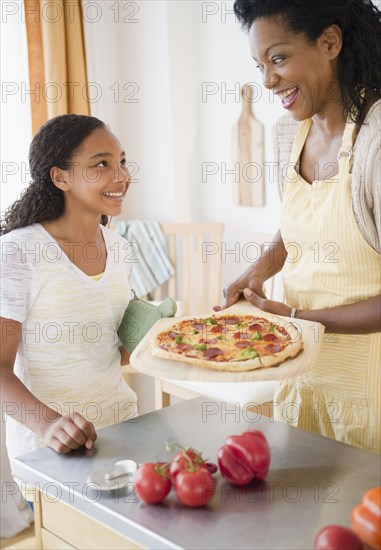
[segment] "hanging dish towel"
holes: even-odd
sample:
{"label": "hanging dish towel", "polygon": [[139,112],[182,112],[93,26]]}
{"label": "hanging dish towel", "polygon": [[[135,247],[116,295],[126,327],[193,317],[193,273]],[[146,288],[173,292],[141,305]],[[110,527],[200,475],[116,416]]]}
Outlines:
{"label": "hanging dish towel", "polygon": [[131,254],[130,258],[133,265],[131,280],[130,285],[135,291],[138,297],[145,296],[164,283],[172,277],[175,271],[168,257],[167,247],[165,238],[158,222],[153,221],[130,220],[132,221],[119,221],[116,226],[116,232],[127,240],[131,245]]}

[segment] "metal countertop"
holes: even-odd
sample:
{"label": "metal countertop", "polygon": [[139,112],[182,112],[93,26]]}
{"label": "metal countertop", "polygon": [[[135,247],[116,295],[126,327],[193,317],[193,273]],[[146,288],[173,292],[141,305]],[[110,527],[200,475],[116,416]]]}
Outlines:
{"label": "metal countertop", "polygon": [[[94,450],[88,451],[81,449],[68,455],[59,455],[49,448],[44,448],[18,458],[14,467],[15,476],[36,485],[47,493],[44,498],[61,500],[148,548],[222,549],[231,548],[296,550],[313,548],[314,537],[320,528],[329,524],[350,525],[351,510],[360,500],[365,491],[380,484],[380,456],[256,415],[244,412],[237,407],[200,397],[99,431]],[[129,458],[139,463],[169,459],[173,454],[165,451],[165,441],[174,441],[184,446],[191,446],[203,452],[205,458],[216,462],[217,452],[228,435],[239,434],[248,429],[261,429],[269,441],[272,454],[271,468],[267,480],[241,489],[230,485],[217,474],[218,490],[207,508],[192,509],[179,504],[173,491],[163,504],[152,506],[140,502],[136,494],[125,489],[115,492],[101,492],[85,482],[93,470],[111,469],[116,461]]]}

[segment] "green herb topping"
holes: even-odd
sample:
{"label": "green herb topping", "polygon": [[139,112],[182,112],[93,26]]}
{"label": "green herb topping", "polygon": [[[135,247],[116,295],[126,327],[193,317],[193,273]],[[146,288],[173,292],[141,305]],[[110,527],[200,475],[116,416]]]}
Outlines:
{"label": "green herb topping", "polygon": [[195,344],[194,347],[195,350],[202,351],[206,350],[207,346],[205,343],[203,344]]}
{"label": "green herb topping", "polygon": [[259,356],[259,354],[255,349],[251,347],[246,347],[241,353],[241,357],[247,359],[253,359]]}
{"label": "green herb topping", "polygon": [[207,318],[206,320],[205,318],[205,323],[211,324],[213,325],[217,325],[217,320],[212,318]]}

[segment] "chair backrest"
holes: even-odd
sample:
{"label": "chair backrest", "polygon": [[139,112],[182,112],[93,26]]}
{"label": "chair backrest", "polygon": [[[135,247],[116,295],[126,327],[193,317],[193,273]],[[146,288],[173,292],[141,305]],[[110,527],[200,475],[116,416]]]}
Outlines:
{"label": "chair backrest", "polygon": [[175,274],[167,283],[154,291],[154,300],[160,300],[169,295],[181,303],[181,315],[206,313],[215,305],[220,303],[222,290],[221,285],[221,249],[224,227],[224,223],[195,222],[197,223],[161,223],[161,227],[166,238],[168,246],[168,255],[175,268]]}
{"label": "chair backrest", "polygon": [[[264,285],[264,290],[267,297],[272,300],[284,301],[284,291],[282,277],[281,273],[279,273],[267,280]],[[255,233],[252,238],[254,243],[258,246],[261,252],[262,253],[269,245],[272,242],[274,235],[273,233]]]}

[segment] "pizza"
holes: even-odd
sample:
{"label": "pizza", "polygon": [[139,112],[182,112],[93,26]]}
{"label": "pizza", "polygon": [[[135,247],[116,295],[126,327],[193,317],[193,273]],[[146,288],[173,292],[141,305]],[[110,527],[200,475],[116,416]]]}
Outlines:
{"label": "pizza", "polygon": [[210,317],[199,318],[195,317],[183,318],[166,329],[156,334],[150,341],[150,347],[152,354],[159,357],[188,363],[198,366],[223,371],[243,372],[265,367],[275,367],[289,358],[296,357],[303,349],[303,342],[299,331],[295,325],[283,318],[274,316],[262,317],[245,314],[239,315],[216,314]]}

